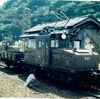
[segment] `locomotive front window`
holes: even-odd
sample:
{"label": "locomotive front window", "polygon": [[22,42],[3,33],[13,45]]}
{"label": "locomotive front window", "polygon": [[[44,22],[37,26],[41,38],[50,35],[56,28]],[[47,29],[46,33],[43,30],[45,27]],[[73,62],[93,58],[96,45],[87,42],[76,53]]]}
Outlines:
{"label": "locomotive front window", "polygon": [[28,48],[34,48],[35,50],[36,46],[36,39],[29,39],[28,44]]}
{"label": "locomotive front window", "polygon": [[57,40],[51,40],[51,47],[59,47],[59,41]]}

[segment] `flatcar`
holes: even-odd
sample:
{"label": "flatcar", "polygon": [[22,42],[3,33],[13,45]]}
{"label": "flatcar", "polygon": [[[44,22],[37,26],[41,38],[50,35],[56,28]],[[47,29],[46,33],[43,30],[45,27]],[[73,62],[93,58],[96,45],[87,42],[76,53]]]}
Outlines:
{"label": "flatcar", "polygon": [[24,53],[19,50],[21,49],[17,46],[13,46],[11,41],[9,40],[11,39],[4,39],[2,42],[2,47],[0,53],[0,60],[4,62],[7,66],[9,69],[11,66],[15,68],[15,67],[19,67],[18,64],[20,63],[21,59],[25,58],[24,57]]}
{"label": "flatcar", "polygon": [[22,69],[27,71],[28,72],[34,72],[39,74],[40,72],[40,75],[45,75],[49,78],[51,79],[55,79],[56,81],[60,81],[66,83],[71,84],[75,86],[87,86],[91,87],[95,86],[100,87],[99,85],[100,81],[99,59],[99,54],[93,51],[91,52],[84,49],[80,49],[75,47],[75,34],[73,33],[71,33],[64,29],[55,28],[51,27],[44,27],[46,28],[42,28],[42,32],[38,32],[34,31],[30,33],[27,33],[19,37],[24,41],[25,45],[25,49],[24,52],[20,52],[19,50],[9,50],[1,51],[1,59],[4,60],[8,67],[12,66],[15,67],[19,67]]}

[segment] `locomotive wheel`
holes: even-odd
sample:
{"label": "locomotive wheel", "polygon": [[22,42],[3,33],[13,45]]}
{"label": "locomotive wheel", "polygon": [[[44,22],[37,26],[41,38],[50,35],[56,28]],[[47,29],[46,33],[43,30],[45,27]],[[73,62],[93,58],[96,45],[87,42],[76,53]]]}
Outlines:
{"label": "locomotive wheel", "polygon": [[68,82],[69,86],[77,88],[81,88],[82,86],[82,81],[74,77],[71,77],[69,83]]}

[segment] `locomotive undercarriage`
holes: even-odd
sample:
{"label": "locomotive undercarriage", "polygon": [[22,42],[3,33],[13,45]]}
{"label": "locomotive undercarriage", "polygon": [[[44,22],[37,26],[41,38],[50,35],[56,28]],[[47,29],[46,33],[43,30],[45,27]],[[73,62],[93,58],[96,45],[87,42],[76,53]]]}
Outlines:
{"label": "locomotive undercarriage", "polygon": [[53,73],[53,77],[56,81],[60,81],[74,87],[88,87],[88,88],[92,86],[95,86],[100,88],[99,83],[100,85],[100,77],[99,73],[95,75],[91,75],[94,73],[89,73],[91,74],[85,73],[88,74],[88,75],[84,77],[86,77],[89,79],[80,79],[84,76],[80,77],[82,76],[79,77],[76,73],[72,73],[66,72],[67,73],[61,72],[54,71],[56,72],[54,72]]}
{"label": "locomotive undercarriage", "polygon": [[53,69],[46,67],[45,68],[40,66],[35,66],[27,64],[27,66],[25,63],[23,67],[22,65],[22,69],[27,72],[27,71],[31,73],[33,72],[34,73],[38,76],[46,77],[47,78],[57,82],[58,81],[62,83],[66,84],[70,86],[81,88],[85,87],[88,88],[92,88],[97,89],[95,88],[100,88],[100,71],[94,71],[96,72],[92,71],[86,71],[82,72],[82,71],[80,72],[78,71],[74,73],[68,71],[68,72],[59,71],[55,69]]}
{"label": "locomotive undercarriage", "polygon": [[80,71],[72,72],[69,70],[65,70],[57,69],[56,67],[48,66],[49,67],[45,66],[41,66],[38,64],[31,64],[31,65],[26,63],[20,59],[20,60],[18,59],[10,60],[3,58],[5,59],[1,59],[2,61],[5,60],[4,61],[7,66],[7,67],[11,68],[9,67],[14,67],[15,69],[19,68],[24,71],[30,73],[36,73],[36,75],[37,75],[51,79],[55,81],[57,81],[67,84],[71,86],[78,87],[91,87],[96,86],[100,88],[100,73],[99,69],[98,71],[92,71],[94,70],[88,71],[83,71],[85,72]]}
{"label": "locomotive undercarriage", "polygon": [[28,73],[34,73],[37,75],[35,76],[40,76],[45,77],[52,80],[57,82],[58,81],[62,83],[66,84],[70,86],[81,88],[81,87],[84,88],[82,87],[91,88],[97,89],[95,88],[100,88],[100,73],[99,69],[98,71],[91,71],[93,70],[89,71],[85,71],[81,72],[83,71],[78,72],[80,71],[73,72],[75,73],[69,71],[65,72],[66,71],[60,71],[55,68],[56,69],[52,68],[54,69],[47,67],[43,67],[39,66],[39,63],[37,67],[37,64],[32,65],[24,63],[24,62],[15,61],[5,60],[5,65],[6,63],[7,67],[11,68],[9,67],[14,67],[16,70],[16,68],[20,68],[20,70],[22,70]]}

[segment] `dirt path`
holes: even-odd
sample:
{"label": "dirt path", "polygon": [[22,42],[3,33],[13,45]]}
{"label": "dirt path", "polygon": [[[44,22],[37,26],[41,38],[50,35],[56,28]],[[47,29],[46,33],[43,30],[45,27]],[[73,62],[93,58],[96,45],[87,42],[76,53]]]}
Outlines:
{"label": "dirt path", "polygon": [[37,88],[41,89],[42,91],[34,89],[31,89],[27,87],[25,87],[25,82],[28,75],[23,74],[19,74],[14,71],[12,70],[14,69],[9,69],[5,68],[5,66],[0,65],[0,98],[43,98],[56,99],[54,98],[58,99],[56,98],[65,99],[86,99],[82,97],[84,96],[79,95],[76,93],[75,93],[65,90],[61,89],[63,90],[57,88],[53,86],[48,85],[47,83],[42,83],[44,82],[39,81]]}
{"label": "dirt path", "polygon": [[34,97],[39,98],[51,98],[52,96],[53,95],[50,96],[46,94],[42,93],[32,89],[30,89],[26,87],[25,86],[25,80],[27,77],[27,75],[22,75],[24,74],[20,75],[22,74],[17,74],[13,72],[10,72],[12,71],[4,67],[0,66],[0,97],[9,98],[7,97],[15,98],[13,97],[20,98],[36,98]]}

